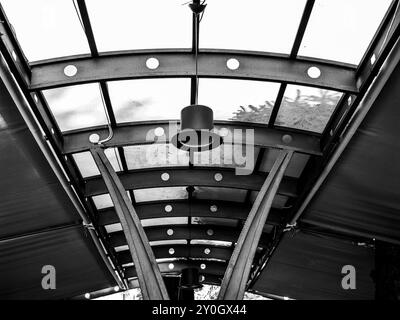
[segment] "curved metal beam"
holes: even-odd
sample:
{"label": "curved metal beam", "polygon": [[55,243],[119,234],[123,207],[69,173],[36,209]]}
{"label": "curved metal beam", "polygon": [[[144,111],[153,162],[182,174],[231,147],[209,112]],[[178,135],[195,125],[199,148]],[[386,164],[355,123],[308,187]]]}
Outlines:
{"label": "curved metal beam", "polygon": [[[203,200],[191,200],[191,204],[186,200],[176,200],[174,201],[164,201],[148,203],[139,203],[135,204],[135,209],[140,219],[148,219],[172,217],[187,217],[190,209],[191,216],[196,217],[200,217],[217,218],[239,220],[245,220],[251,209],[251,205],[234,202],[225,201]],[[114,208],[106,208],[108,209],[99,210],[97,223],[100,225],[108,225],[120,222]],[[285,221],[286,211],[272,208],[267,220],[268,224],[279,225]],[[165,212],[165,205],[169,205],[172,207],[172,211],[168,213]],[[211,211],[211,206],[218,211],[215,212]]]}
{"label": "curved metal beam", "polygon": [[[182,269],[189,268],[198,268],[200,274],[205,273],[216,276],[223,276],[227,265],[226,263],[206,260],[179,260],[175,261],[159,263],[158,265],[160,269],[161,273],[167,273],[171,274],[176,273],[181,273]],[[126,267],[125,270],[125,277],[129,279],[136,277],[136,272],[134,267]],[[201,269],[201,264],[205,264],[205,269]],[[170,264],[173,264],[173,268],[170,270]]]}
{"label": "curved metal beam", "polygon": [[[123,186],[127,190],[131,190],[161,187],[172,187],[194,185],[192,186],[244,189],[256,191],[260,190],[268,173],[254,173],[250,175],[236,175],[234,169],[222,168],[198,167],[193,168],[181,167],[173,167],[169,168],[131,171],[126,173],[119,173],[118,176]],[[106,185],[101,177],[97,177],[86,180],[84,193],[86,197],[100,195],[108,192]],[[286,196],[293,197],[297,197],[297,180],[293,178],[285,177],[280,186],[278,193]],[[222,181],[215,181],[214,176],[218,173],[222,174],[223,177]],[[163,173],[169,173],[169,181],[163,181],[161,177]]]}
{"label": "curved metal beam", "polygon": [[[176,240],[211,240],[232,242],[236,242],[239,236],[240,231],[236,228],[224,227],[217,227],[213,225],[191,225],[189,229],[187,225],[168,225],[166,226],[150,227],[144,228],[149,241]],[[123,232],[120,231],[109,234],[109,242],[111,246],[116,247],[126,245],[127,243]],[[269,234],[264,233],[260,240],[259,246],[261,247],[266,246],[271,238]],[[173,234],[168,236],[167,232],[169,229],[173,229]],[[212,233],[207,231],[212,230]]]}
{"label": "curved metal beam", "polygon": [[[269,128],[265,125],[250,123],[242,123],[227,121],[215,121],[215,129],[219,130],[222,128],[229,130],[230,134],[235,134],[233,141],[237,144],[251,144],[251,142],[245,140],[245,129],[254,129],[254,146],[265,148],[279,148],[307,154],[318,155],[322,155],[319,136],[313,134],[277,128]],[[175,133],[179,128],[178,124],[172,125],[167,121],[148,121],[119,125],[112,131],[114,132],[113,139],[103,144],[107,147],[120,147],[134,145],[150,144],[155,142],[149,140],[149,133],[153,133],[156,128],[163,128],[167,138],[171,129]],[[98,134],[101,139],[105,139],[109,133],[107,127],[95,127],[63,134],[64,135],[63,153],[67,154],[85,151],[89,151],[91,144],[89,141],[89,136],[94,133]],[[291,140],[283,139],[287,135],[291,135]],[[243,133],[242,136],[234,132]]]}
{"label": "curved metal beam", "polygon": [[[103,54],[98,57],[70,57],[64,60],[57,59],[31,65],[32,75],[30,85],[30,90],[41,90],[63,86],[110,80],[176,77],[190,77],[195,75],[194,57],[191,51],[185,50],[176,51],[168,50],[148,50],[146,51],[137,51],[119,52]],[[229,50],[202,50],[199,54],[198,59],[199,77],[207,77],[256,80],[281,82],[305,85],[346,92],[357,93],[356,79],[354,67],[313,60],[290,59],[289,57],[279,55],[263,54]],[[160,66],[155,70],[147,69],[146,60],[151,57],[156,57],[160,62]],[[75,65],[79,72],[73,77],[66,77],[63,71],[65,67],[71,64]],[[239,69],[232,71],[226,67],[226,61],[231,58],[237,58],[240,62]],[[312,66],[318,67],[321,71],[321,77],[316,80],[307,75],[307,70]]]}
{"label": "curved metal beam", "polygon": [[[226,261],[230,259],[233,250],[229,247],[198,245],[163,245],[161,246],[153,246],[152,249],[156,258],[158,259],[163,258],[197,258],[208,259],[212,258]],[[129,263],[132,263],[132,259],[128,250],[117,253],[117,259],[121,265]],[[169,253],[171,248],[175,249],[174,250],[173,254]]]}

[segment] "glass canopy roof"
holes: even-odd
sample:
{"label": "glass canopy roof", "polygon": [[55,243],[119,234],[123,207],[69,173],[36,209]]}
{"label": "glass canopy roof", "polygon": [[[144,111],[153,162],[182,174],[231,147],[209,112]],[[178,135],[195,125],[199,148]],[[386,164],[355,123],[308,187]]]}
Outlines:
{"label": "glass canopy roof", "polygon": [[[316,137],[319,146],[322,138],[332,130],[332,122],[348,104],[348,96],[355,97],[359,94],[355,75],[349,90],[342,79],[355,74],[389,10],[392,0],[317,0],[308,12],[310,0],[207,0],[207,7],[200,23],[199,38],[199,55],[215,54],[217,58],[212,62],[224,64],[215,73],[209,72],[214,65],[200,59],[198,89],[195,85],[193,45],[193,17],[184,0],[84,0],[88,14],[85,18],[76,0],[0,0],[4,10],[30,67],[37,68],[63,65],[62,69],[52,69],[52,75],[61,81],[37,88],[27,88],[43,98],[44,106],[55,122],[62,144],[70,138],[85,139],[85,144],[61,155],[73,163],[84,197],[98,213],[113,210],[113,203],[109,194],[99,186],[100,173],[88,148],[87,138],[93,130],[148,128],[162,127],[170,120],[179,120],[181,109],[192,104],[197,93],[198,103],[210,106],[214,112],[214,118],[219,127],[256,128],[264,133],[254,144],[250,157],[255,160],[250,169],[251,178],[240,180],[228,179],[235,169],[244,165],[226,160],[240,158],[240,151],[220,147],[214,152],[193,153],[193,157],[169,144],[149,144],[137,137],[142,131],[129,131],[129,140],[120,137],[104,150],[116,173],[125,179],[127,194],[135,205],[146,207],[153,217],[141,220],[144,227],[189,226],[194,229],[210,225],[227,228],[227,235],[237,231],[244,217],[228,215],[237,207],[252,205],[265,178],[272,168],[283,142],[282,133],[298,134],[307,142]],[[298,181],[303,179],[318,152],[295,152],[272,206],[281,213],[292,206],[297,194]],[[175,238],[150,241],[153,246],[177,243],[232,246],[235,240],[215,237],[209,239],[201,234],[195,240]],[[175,212],[175,205],[193,201],[204,206],[207,211],[190,215],[188,211]],[[120,223],[110,218],[101,227],[109,236],[122,232]],[[179,57],[174,68],[162,59],[166,52]],[[175,177],[185,170],[193,170],[193,181]],[[159,57],[155,69],[145,65],[148,57]],[[217,201],[227,206],[225,215],[218,216]],[[232,68],[225,62],[232,57],[240,59],[236,68]],[[125,57],[141,58],[140,63],[133,66],[125,61]],[[272,68],[264,75],[260,70],[265,65],[259,62],[270,62]],[[71,75],[61,71],[68,64],[77,70]],[[114,246],[116,253],[128,249],[123,243]],[[279,131],[279,142],[271,143],[267,140]],[[101,61],[108,58],[111,62],[105,72]],[[128,183],[135,180],[140,179],[141,186],[136,188]],[[101,189],[90,195],[88,184]],[[197,171],[202,171],[201,182],[195,180]],[[130,69],[127,73],[120,76],[121,69]],[[170,174],[165,181],[161,176],[166,173]],[[192,195],[188,190],[188,186],[194,186]],[[149,207],[160,203],[162,207]],[[156,219],[157,213],[165,217]],[[274,228],[270,224],[266,233]]]}

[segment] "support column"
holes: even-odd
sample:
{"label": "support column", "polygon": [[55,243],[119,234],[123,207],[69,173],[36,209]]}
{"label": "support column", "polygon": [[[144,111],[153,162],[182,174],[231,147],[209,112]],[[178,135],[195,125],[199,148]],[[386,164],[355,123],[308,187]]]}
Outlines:
{"label": "support column", "polygon": [[166,288],[157,263],[147,237],[135,210],[120,180],[114,170],[100,145],[93,145],[90,150],[105,183],[114,205],[117,214],[121,223],[129,248],[136,271],[143,298],[146,300],[168,300],[169,298]]}
{"label": "support column", "polygon": [[274,164],[259,193],[247,218],[236,245],[230,260],[222,282],[220,291],[218,297],[219,300],[239,300],[243,299],[246,286],[254,257],[262,232],[264,226],[271,208],[273,200],[277,192],[280,183],[287,167],[293,154],[293,151],[286,151],[282,150],[279,155]]}

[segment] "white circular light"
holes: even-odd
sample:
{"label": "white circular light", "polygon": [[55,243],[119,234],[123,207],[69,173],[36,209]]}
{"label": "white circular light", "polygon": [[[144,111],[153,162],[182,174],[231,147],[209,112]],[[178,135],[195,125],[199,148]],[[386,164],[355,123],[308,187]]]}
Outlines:
{"label": "white circular light", "polygon": [[167,231],[167,235],[172,236],[174,233],[173,229],[168,229]]}
{"label": "white circular light", "polygon": [[200,265],[200,267],[202,270],[206,269],[206,263],[205,265],[204,263]]}
{"label": "white circular light", "polygon": [[214,213],[218,211],[218,209],[217,205],[211,205],[210,207],[210,211]]}
{"label": "white circular light", "polygon": [[84,297],[87,299],[90,299],[90,293],[85,293]]}
{"label": "white circular light", "polygon": [[115,292],[117,292],[121,289],[117,286],[115,286],[114,289]]}
{"label": "white circular light", "polygon": [[314,66],[310,67],[307,71],[308,76],[311,78],[316,79],[320,77],[321,75],[321,70],[317,67]]}
{"label": "white circular light", "polygon": [[164,209],[165,211],[165,212],[169,213],[172,212],[173,207],[170,205],[166,205]]}
{"label": "white circular light", "polygon": [[169,269],[172,270],[174,269],[174,264],[172,263],[171,262],[168,266]]}
{"label": "white circular light", "polygon": [[170,255],[173,255],[175,252],[174,248],[170,248],[169,251],[168,251]]}
{"label": "white circular light", "polygon": [[164,132],[165,134],[164,128],[161,127],[157,127],[154,131],[155,136],[160,137],[164,135]]}
{"label": "white circular light", "polygon": [[219,182],[223,180],[223,175],[220,173],[216,173],[214,176],[215,181]]}
{"label": "white circular light", "polygon": [[286,134],[282,136],[282,141],[286,144],[287,144],[291,143],[293,139],[291,135]]}
{"label": "white circular light", "polygon": [[212,236],[214,233],[215,232],[211,229],[208,229],[207,231],[207,235]]}
{"label": "white circular light", "polygon": [[170,175],[167,173],[162,173],[161,178],[163,181],[168,181],[170,179]]}
{"label": "white circular light", "polygon": [[91,134],[89,137],[89,141],[94,144],[98,143],[100,140],[100,136],[97,134]]}
{"label": "white circular light", "polygon": [[205,248],[207,249],[204,249],[204,252],[206,255],[210,254],[211,250],[209,248]]}
{"label": "white circular light", "polygon": [[151,57],[146,60],[146,67],[149,69],[153,70],[158,68],[159,66],[159,60],[157,58]]}
{"label": "white circular light", "polygon": [[237,70],[239,68],[240,64],[239,60],[238,60],[234,58],[231,58],[227,60],[226,64],[228,69],[233,70]]}
{"label": "white circular light", "polygon": [[222,137],[224,137],[228,136],[230,132],[229,129],[225,128],[221,128],[219,131],[219,135]]}
{"label": "white circular light", "polygon": [[68,77],[72,77],[76,75],[78,71],[77,67],[74,65],[67,65],[64,69],[64,74]]}

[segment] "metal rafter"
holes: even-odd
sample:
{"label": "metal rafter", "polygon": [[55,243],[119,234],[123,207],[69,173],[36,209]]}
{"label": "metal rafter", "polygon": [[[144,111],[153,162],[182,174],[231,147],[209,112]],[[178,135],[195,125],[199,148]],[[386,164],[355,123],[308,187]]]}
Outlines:
{"label": "metal rafter", "polygon": [[[32,75],[30,85],[30,90],[39,90],[63,86],[94,82],[127,79],[178,77],[195,77],[194,57],[191,51],[185,50],[176,51],[168,50],[149,50],[147,51],[136,51],[130,52],[101,54],[98,58],[88,57],[71,57],[67,59],[57,59],[31,65]],[[198,56],[199,77],[206,77],[256,80],[281,82],[312,86],[334,90],[354,93],[358,92],[356,84],[355,68],[350,66],[303,59],[292,59],[288,57],[277,55],[264,55],[231,50],[201,50]],[[237,58],[241,64],[240,68],[234,71],[226,69],[226,61],[231,58]],[[160,60],[160,66],[154,70],[147,69],[145,61],[150,57],[154,57]],[[307,71],[312,65],[319,68],[322,74],[320,78],[316,79],[311,78],[307,75]],[[72,64],[77,67],[78,73],[73,77],[66,77],[63,71],[66,66]]]}
{"label": "metal rafter", "polygon": [[286,169],[294,152],[281,151],[262,187],[251,210],[240,235],[224,276],[218,298],[224,300],[234,300],[243,299],[246,286],[254,257],[261,235],[275,196]]}
{"label": "metal rafter", "polygon": [[138,277],[144,299],[159,300],[169,300],[168,294],[146,235],[134,209],[129,199],[109,161],[102,150],[101,146],[92,146],[91,151],[92,155],[106,185],[123,228],[124,234],[129,247]]}

